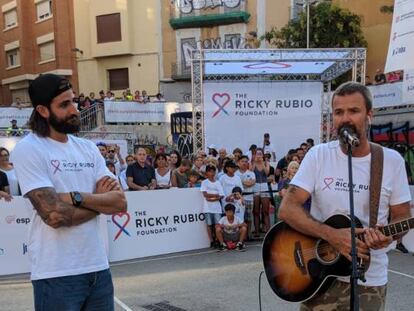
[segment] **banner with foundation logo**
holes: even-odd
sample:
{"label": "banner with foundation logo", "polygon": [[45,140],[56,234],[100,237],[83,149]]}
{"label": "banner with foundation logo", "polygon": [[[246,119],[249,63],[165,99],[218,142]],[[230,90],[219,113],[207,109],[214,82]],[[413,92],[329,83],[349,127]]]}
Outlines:
{"label": "banner with foundation logo", "polygon": [[269,133],[271,142],[276,150],[278,160],[285,155],[289,149],[298,147],[308,138],[313,138],[315,143],[319,143],[321,124],[322,83],[318,82],[223,82],[219,81],[211,82],[205,81],[204,86],[204,117],[205,141],[207,146],[212,144],[219,148],[224,147],[230,152],[237,147],[241,148],[246,155],[250,144],[255,144],[259,147],[263,147],[263,133]]}

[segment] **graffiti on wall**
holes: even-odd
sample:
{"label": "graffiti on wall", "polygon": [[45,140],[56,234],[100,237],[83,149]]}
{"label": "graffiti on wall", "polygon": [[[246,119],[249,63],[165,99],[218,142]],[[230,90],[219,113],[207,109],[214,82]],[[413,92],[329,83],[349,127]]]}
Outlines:
{"label": "graffiti on wall", "polygon": [[221,37],[215,38],[211,38],[200,40],[196,40],[196,37],[190,38],[181,39],[181,57],[183,65],[189,69],[191,62],[192,51],[198,49],[198,50],[205,49],[248,49],[252,48],[249,42],[240,34],[226,34],[223,40]]}
{"label": "graffiti on wall", "polygon": [[196,10],[200,10],[209,8],[213,9],[219,7],[225,7],[230,9],[239,7],[242,1],[243,0],[173,0],[175,6],[181,13],[185,14],[189,14]]}

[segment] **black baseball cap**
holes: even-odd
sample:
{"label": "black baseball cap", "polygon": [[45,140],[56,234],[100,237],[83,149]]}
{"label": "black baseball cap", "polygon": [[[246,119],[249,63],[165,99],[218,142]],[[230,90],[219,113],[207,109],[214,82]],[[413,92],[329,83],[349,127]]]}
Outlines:
{"label": "black baseball cap", "polygon": [[33,107],[35,107],[39,105],[50,106],[51,101],[57,96],[66,91],[72,88],[72,87],[68,79],[62,76],[54,74],[42,74],[32,81],[30,85],[28,90],[29,94]]}

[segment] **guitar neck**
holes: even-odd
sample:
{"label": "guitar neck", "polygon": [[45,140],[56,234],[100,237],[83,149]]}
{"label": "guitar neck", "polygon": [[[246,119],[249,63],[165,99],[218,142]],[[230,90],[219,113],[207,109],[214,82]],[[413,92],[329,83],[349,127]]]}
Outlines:
{"label": "guitar neck", "polygon": [[391,236],[393,237],[402,233],[404,233],[414,228],[414,217],[402,221],[391,224],[385,226],[380,229],[383,234],[387,236]]}

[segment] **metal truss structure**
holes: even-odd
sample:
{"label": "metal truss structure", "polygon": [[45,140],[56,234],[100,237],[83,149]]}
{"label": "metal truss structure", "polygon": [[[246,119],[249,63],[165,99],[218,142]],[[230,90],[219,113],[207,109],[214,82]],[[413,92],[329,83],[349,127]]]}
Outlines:
{"label": "metal truss structure", "polygon": [[[199,150],[205,150],[204,119],[204,108],[203,85],[204,81],[252,81],[256,82],[265,81],[318,81],[323,83],[323,94],[321,94],[321,141],[326,143],[330,138],[331,121],[330,104],[331,81],[351,71],[351,80],[365,84],[366,49],[360,48],[341,49],[263,49],[225,50],[196,50],[192,52],[191,69],[193,112],[193,152],[195,153]],[[225,69],[235,64],[263,63],[284,63],[295,64],[297,68],[302,68],[301,70],[285,72],[266,71],[260,72],[237,72],[229,69],[227,73]],[[209,68],[218,64],[223,70],[215,72]],[[323,70],[311,70],[314,68],[323,68]],[[306,71],[310,67],[305,64],[312,65],[310,70]]]}

